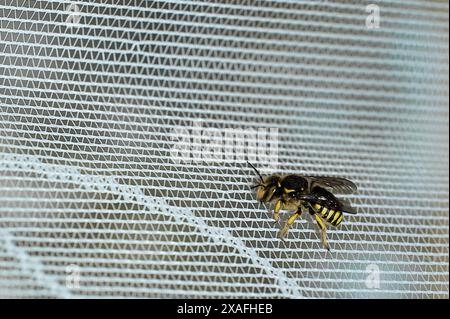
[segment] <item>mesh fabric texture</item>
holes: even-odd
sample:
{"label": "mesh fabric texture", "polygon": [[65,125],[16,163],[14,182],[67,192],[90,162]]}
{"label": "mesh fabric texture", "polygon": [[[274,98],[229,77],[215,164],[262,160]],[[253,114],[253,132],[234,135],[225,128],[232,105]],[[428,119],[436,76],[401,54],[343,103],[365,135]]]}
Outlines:
{"label": "mesh fabric texture", "polygon": [[[449,274],[448,1],[374,1],[380,7],[380,29],[367,28],[367,1],[128,1],[126,6],[113,1],[3,1],[0,6],[0,297],[273,298],[449,298]],[[307,216],[294,224],[285,243],[276,238],[278,230],[265,206],[258,203],[249,188],[256,176],[241,159],[183,164],[173,160],[174,131],[191,128],[196,121],[221,133],[227,130],[278,129],[278,172],[285,173],[343,176],[357,182],[359,193],[349,196],[359,215],[347,216],[341,226],[328,232],[333,253],[324,252],[316,228]],[[369,284],[374,273],[380,285]],[[247,148],[244,136],[240,148]]]}

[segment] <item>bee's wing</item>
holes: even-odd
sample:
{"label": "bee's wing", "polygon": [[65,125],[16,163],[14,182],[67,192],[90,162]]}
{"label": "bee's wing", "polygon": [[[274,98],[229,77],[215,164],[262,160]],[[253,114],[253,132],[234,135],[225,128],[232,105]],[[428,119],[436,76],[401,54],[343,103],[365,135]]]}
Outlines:
{"label": "bee's wing", "polygon": [[356,208],[352,207],[352,204],[347,200],[339,199],[340,202],[342,206],[342,210],[344,213],[356,215],[357,213]]}
{"label": "bee's wing", "polygon": [[319,186],[328,189],[332,190],[334,192],[341,194],[354,194],[357,190],[357,186],[352,182],[344,178],[323,176],[307,176],[310,182],[310,187],[312,190],[315,186]]}

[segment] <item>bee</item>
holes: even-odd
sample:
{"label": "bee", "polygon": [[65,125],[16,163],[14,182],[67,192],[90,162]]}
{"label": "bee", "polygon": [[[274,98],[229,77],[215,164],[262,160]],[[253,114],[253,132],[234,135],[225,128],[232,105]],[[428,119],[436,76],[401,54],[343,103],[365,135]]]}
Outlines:
{"label": "bee", "polygon": [[279,223],[281,210],[287,210],[293,212],[287,220],[277,236],[281,239],[284,239],[293,223],[306,211],[313,216],[321,233],[321,240],[324,247],[330,252],[330,248],[327,237],[327,226],[337,227],[342,223],[344,214],[357,214],[349,202],[342,199],[338,199],[332,192],[343,194],[354,194],[357,190],[357,186],[352,182],[344,178],[321,176],[283,175],[272,175],[264,178],[252,163],[248,163],[257,174],[259,178],[258,183],[251,188],[256,190],[256,197],[262,203],[273,205],[273,216],[275,223]]}

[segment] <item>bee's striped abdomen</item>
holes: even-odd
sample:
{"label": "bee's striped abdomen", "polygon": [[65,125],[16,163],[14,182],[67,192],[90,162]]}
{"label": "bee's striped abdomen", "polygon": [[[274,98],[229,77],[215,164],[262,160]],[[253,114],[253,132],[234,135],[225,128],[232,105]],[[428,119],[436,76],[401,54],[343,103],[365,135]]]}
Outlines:
{"label": "bee's striped abdomen", "polygon": [[334,226],[338,226],[342,221],[343,219],[343,215],[342,211],[329,209],[326,207],[322,206],[319,204],[315,204],[315,206],[314,206],[317,211],[321,216],[324,219],[330,224]]}

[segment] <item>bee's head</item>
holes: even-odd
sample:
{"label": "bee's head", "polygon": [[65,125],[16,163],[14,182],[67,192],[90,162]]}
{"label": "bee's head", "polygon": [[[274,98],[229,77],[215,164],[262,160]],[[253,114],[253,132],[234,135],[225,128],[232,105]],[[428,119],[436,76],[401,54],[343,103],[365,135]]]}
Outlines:
{"label": "bee's head", "polygon": [[250,163],[248,163],[258,175],[259,179],[255,185],[251,188],[256,189],[256,195],[258,200],[262,202],[269,202],[278,197],[282,195],[281,177],[274,175],[263,178],[259,171]]}
{"label": "bee's head", "polygon": [[270,202],[275,198],[281,197],[282,193],[281,178],[278,176],[274,175],[268,177],[264,179],[262,183],[256,185],[257,191],[256,195],[258,200],[262,202]]}

